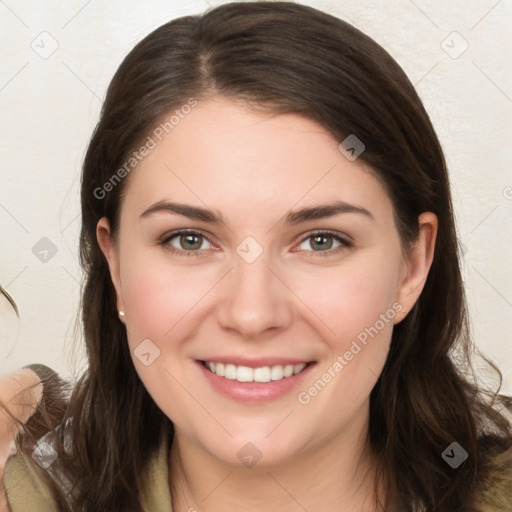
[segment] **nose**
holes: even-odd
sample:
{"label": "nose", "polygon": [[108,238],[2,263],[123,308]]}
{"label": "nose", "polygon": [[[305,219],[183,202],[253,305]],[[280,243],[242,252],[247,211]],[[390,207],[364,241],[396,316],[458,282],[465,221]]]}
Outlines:
{"label": "nose", "polygon": [[226,278],[222,286],[221,297],[217,310],[218,320],[224,330],[232,331],[239,338],[250,340],[262,339],[270,331],[274,332],[286,328],[292,320],[293,312],[291,298],[293,294],[280,277],[279,272],[271,268],[267,253],[265,251],[254,261],[250,263],[235,254],[233,268]]}

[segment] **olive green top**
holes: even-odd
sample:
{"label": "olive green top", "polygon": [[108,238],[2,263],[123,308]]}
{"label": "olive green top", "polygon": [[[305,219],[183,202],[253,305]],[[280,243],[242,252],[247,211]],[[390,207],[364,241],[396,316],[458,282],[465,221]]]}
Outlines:
{"label": "olive green top", "polygon": [[[11,512],[56,512],[58,508],[47,487],[38,475],[44,470],[32,459],[19,451],[7,462],[4,481],[7,497]],[[168,441],[166,437],[148,465],[148,469],[144,478],[145,485],[143,489],[143,505],[148,512],[172,512],[170,493],[168,483],[168,460],[169,450]]]}

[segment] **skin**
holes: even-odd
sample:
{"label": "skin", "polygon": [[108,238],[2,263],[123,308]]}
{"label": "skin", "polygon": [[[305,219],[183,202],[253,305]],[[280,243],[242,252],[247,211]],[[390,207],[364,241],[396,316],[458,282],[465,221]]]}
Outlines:
{"label": "skin", "polygon": [[[248,106],[219,97],[199,103],[130,174],[121,208],[119,231],[114,240],[106,217],[98,221],[97,236],[111,272],[136,371],[153,399],[175,425],[175,437],[169,458],[173,510],[180,511],[282,511],[324,510],[373,511],[370,495],[373,486],[372,457],[362,449],[369,422],[369,396],[386,360],[393,326],[404,318],[419,297],[431,265],[437,229],[437,217],[428,211],[419,217],[419,241],[408,251],[403,250],[393,218],[393,206],[379,179],[360,160],[350,161],[337,149],[340,142],[314,121],[292,114],[270,116],[250,110]],[[214,355],[293,357],[316,363],[300,387],[282,397],[264,404],[240,403],[220,395],[209,385],[194,361]],[[297,393],[308,389],[350,347],[353,340],[398,303],[401,309],[307,405],[298,402]],[[326,203],[339,199],[368,210],[374,219],[355,212],[289,226],[283,220],[290,210]],[[156,203],[167,199],[221,212],[223,223],[215,225],[163,211],[141,218],[142,213]],[[147,367],[132,353],[145,338],[158,347],[161,355]],[[176,229],[196,229],[205,235],[189,244],[178,236],[165,243],[183,254],[172,254],[160,241]],[[235,250],[248,235],[255,239],[264,252],[249,264]],[[353,240],[353,247],[344,247],[333,237],[320,247],[311,236],[312,230],[330,230]],[[236,453],[249,442],[256,446],[262,458],[252,467],[243,466]],[[185,250],[201,253],[187,257]]]}

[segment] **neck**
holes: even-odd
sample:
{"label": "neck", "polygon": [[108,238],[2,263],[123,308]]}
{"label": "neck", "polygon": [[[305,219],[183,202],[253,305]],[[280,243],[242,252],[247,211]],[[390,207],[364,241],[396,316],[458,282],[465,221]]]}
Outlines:
{"label": "neck", "polygon": [[[364,442],[367,434],[368,410],[359,418],[359,422],[326,441],[313,446],[279,464],[263,466],[259,464],[249,468],[230,465],[216,458],[195,442],[176,429],[169,460],[169,475],[173,512],[214,512],[220,510],[227,512],[302,512],[306,510],[336,510],[342,512],[376,512],[380,510],[376,505],[374,493],[375,478],[373,457],[365,449]],[[385,493],[383,488],[379,489],[381,504]]]}

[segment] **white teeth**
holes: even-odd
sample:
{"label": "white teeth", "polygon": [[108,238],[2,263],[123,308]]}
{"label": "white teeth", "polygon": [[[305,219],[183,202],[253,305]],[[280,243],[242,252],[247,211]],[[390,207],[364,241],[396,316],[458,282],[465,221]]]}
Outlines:
{"label": "white teeth", "polygon": [[270,367],[266,366],[267,367],[262,367],[254,369],[254,381],[263,383],[270,382],[271,380],[271,372]]}
{"label": "white teeth", "polygon": [[252,368],[243,366],[238,366],[237,368],[236,379],[240,382],[253,382],[253,378],[254,372]]}
{"label": "white teeth", "polygon": [[283,379],[299,373],[306,367],[306,363],[294,365],[284,365],[266,366],[257,368],[253,368],[242,366],[236,366],[232,364],[215,363],[206,361],[205,365],[213,373],[231,380],[236,380],[240,382],[255,382],[266,383],[271,381],[275,381]]}
{"label": "white teeth", "polygon": [[284,368],[284,377],[289,377],[293,375],[294,367],[294,365],[286,365]]}
{"label": "white teeth", "polygon": [[307,363],[302,363],[294,366],[293,374],[296,374],[300,372],[305,368],[306,364]]}
{"label": "white teeth", "polygon": [[216,365],[213,363],[209,363],[211,364],[215,367],[211,370],[213,371],[218,375],[224,377],[225,375],[225,367],[223,363],[217,363]]}
{"label": "white teeth", "polygon": [[273,366],[271,369],[271,379],[274,380],[280,380],[284,378],[284,367],[282,366]]}
{"label": "white teeth", "polygon": [[[224,373],[225,371],[224,377],[229,379],[232,380],[236,380],[237,374],[236,366],[231,364],[227,364],[226,366],[225,364]],[[211,363],[214,364],[216,363]]]}

